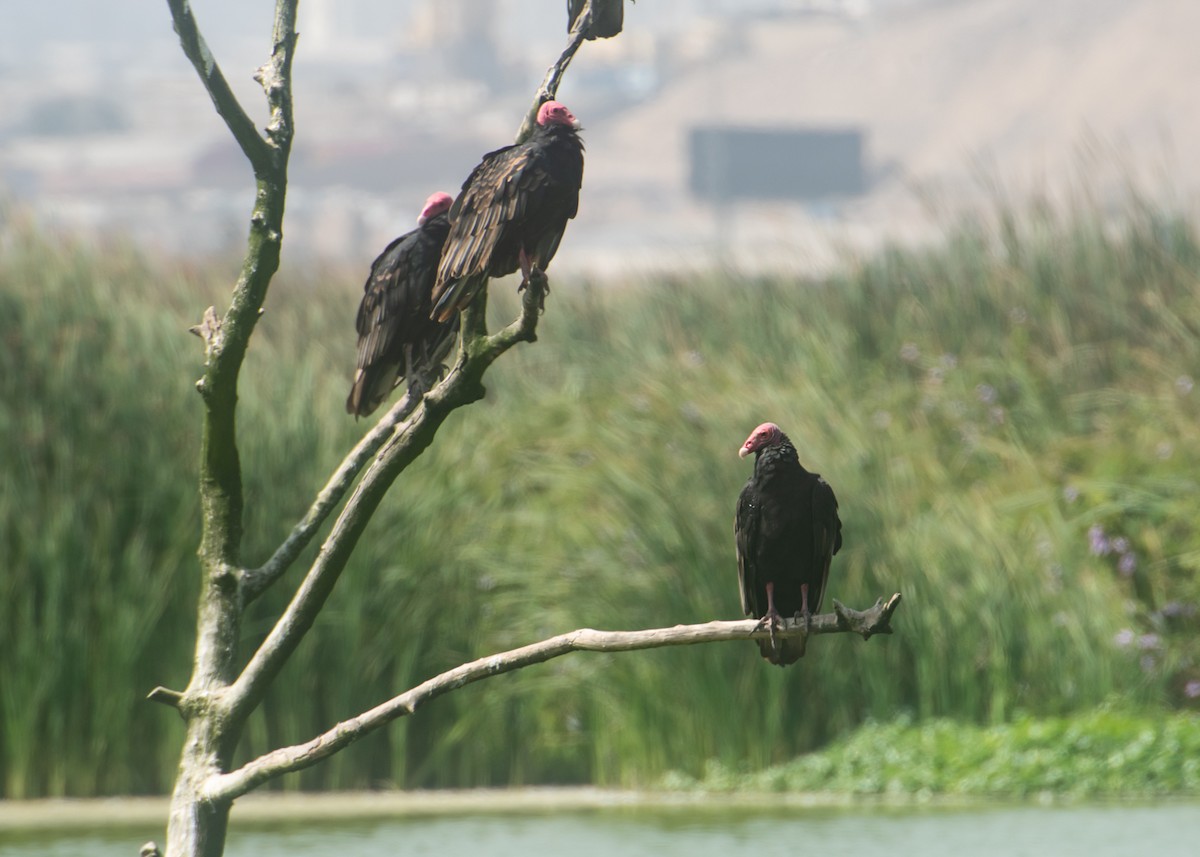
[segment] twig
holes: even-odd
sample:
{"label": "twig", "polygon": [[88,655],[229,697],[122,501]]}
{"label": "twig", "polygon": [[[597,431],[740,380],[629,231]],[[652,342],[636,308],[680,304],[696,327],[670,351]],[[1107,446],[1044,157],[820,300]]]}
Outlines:
{"label": "twig", "polygon": [[[735,621],[721,621],[635,631],[604,631],[582,628],[520,648],[482,658],[447,671],[355,717],[342,722],[306,743],[274,750],[228,773],[211,776],[203,788],[208,800],[232,800],[271,778],[310,766],[395,719],[413,713],[421,705],[441,695],[480,680],[526,667],[577,651],[612,652],[674,646],[768,638],[770,632],[753,619]],[[856,611],[837,604],[836,613],[812,616],[809,635],[849,632],[859,633],[866,638],[876,634],[891,634],[890,619],[902,597],[897,593],[885,602],[882,598],[866,611]],[[804,622],[787,619],[774,632],[776,639],[805,635]]]}
{"label": "twig", "polygon": [[219,351],[222,322],[217,314],[214,306],[209,306],[205,311],[200,324],[187,328],[189,332],[201,338],[205,345],[205,353],[206,359],[215,351]]}
{"label": "twig", "polygon": [[169,689],[162,686],[156,686],[147,696],[147,700],[166,705],[180,710],[184,696],[181,692]]}

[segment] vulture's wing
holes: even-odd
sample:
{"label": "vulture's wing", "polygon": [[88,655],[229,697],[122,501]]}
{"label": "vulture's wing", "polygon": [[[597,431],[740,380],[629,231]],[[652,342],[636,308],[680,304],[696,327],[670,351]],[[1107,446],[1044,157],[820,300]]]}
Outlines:
{"label": "vulture's wing", "polygon": [[469,175],[450,211],[451,230],[443,253],[433,294],[434,317],[443,320],[468,303],[487,281],[493,254],[502,237],[502,230],[517,212],[519,195],[517,189],[522,171],[528,167],[531,156],[530,147],[512,145],[488,153]]}
{"label": "vulture's wing", "polygon": [[819,612],[826,589],[832,556],[837,553],[842,544],[841,523],[838,514],[838,504],[832,489],[825,480],[815,474],[812,490],[812,512],[813,544],[815,555],[812,559],[815,568],[820,569],[820,584],[815,601],[810,600],[809,609],[814,614]]}
{"label": "vulture's wing", "polygon": [[374,261],[364,287],[364,293],[356,318],[356,328],[359,336],[355,380],[346,404],[348,412],[357,416],[367,416],[380,404],[404,372],[402,347],[407,325],[411,324],[409,311],[414,291],[411,251],[415,236],[413,232],[397,238]]}
{"label": "vulture's wing", "polygon": [[756,572],[756,553],[760,530],[761,512],[759,497],[752,477],[746,484],[739,496],[735,517],[735,538],[742,609],[745,615],[758,616],[767,609],[764,604],[760,610],[755,595],[757,583]]}
{"label": "vulture's wing", "polygon": [[430,297],[442,244],[448,227],[444,215],[393,241],[373,262],[356,319],[356,327],[359,337],[355,380],[347,402],[347,412],[363,417],[375,410],[400,379],[422,367],[411,365],[426,356],[432,357],[446,335],[452,335],[451,327],[429,321]]}
{"label": "vulture's wing", "polygon": [[468,178],[450,213],[452,227],[438,271],[433,300],[435,318],[444,320],[469,302],[490,277],[505,276],[519,267],[518,255],[523,243],[533,260],[544,266],[557,248],[566,221],[578,211],[578,188],[568,188],[548,170],[545,146],[535,141],[490,152]]}

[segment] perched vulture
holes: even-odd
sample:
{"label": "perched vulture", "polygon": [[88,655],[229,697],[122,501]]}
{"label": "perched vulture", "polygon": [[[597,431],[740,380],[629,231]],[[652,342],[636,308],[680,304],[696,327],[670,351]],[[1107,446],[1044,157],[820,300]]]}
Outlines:
{"label": "perched vulture", "polygon": [[551,100],[541,105],[534,130],[527,141],[488,153],[468,177],[450,211],[450,232],[437,274],[433,298],[433,316],[444,322],[473,299],[490,277],[506,276],[520,268],[527,284],[533,268],[543,273],[557,250],[568,220],[576,215],[583,172],[583,143],[577,133],[579,122],[563,104]]}
{"label": "perched vulture", "polygon": [[[761,619],[772,632],[783,615],[807,620],[821,608],[832,557],[840,549],[842,542],[838,505],[833,490],[818,474],[807,471],[799,462],[795,447],[776,424],[768,422],[756,427],[740,449],[739,457],[756,454],[754,472],[742,490],[736,508],[735,533],[742,607],[745,613]],[[757,641],[764,658],[783,667],[804,656],[806,639],[800,636],[778,641],[771,639]]]}
{"label": "perched vulture", "polygon": [[458,330],[458,319],[441,323],[431,319],[431,295],[443,246],[450,228],[447,214],[453,199],[446,193],[438,192],[429,197],[417,220],[418,228],[395,239],[373,262],[356,319],[359,337],[356,374],[346,405],[347,412],[357,416],[367,416],[375,410],[405,377],[415,392],[425,393],[440,374],[442,361],[453,344]]}
{"label": "perched vulture", "polygon": [[[623,0],[592,0],[592,16],[586,38],[592,40],[599,38],[610,38],[619,34],[623,26]],[[572,32],[577,19],[584,9],[587,0],[568,0],[568,32]]]}

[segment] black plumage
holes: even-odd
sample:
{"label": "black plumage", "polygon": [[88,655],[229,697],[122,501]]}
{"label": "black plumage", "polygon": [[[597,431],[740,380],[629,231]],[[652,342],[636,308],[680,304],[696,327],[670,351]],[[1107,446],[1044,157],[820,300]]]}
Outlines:
{"label": "black plumage", "polygon": [[442,372],[442,364],[458,333],[458,317],[442,323],[431,319],[432,295],[438,264],[450,227],[447,213],[452,200],[447,193],[430,196],[418,222],[418,228],[395,239],[373,262],[356,319],[356,326],[359,336],[356,374],[346,404],[347,412],[357,416],[366,416],[373,412],[402,380],[407,379],[411,389],[423,395]]}
{"label": "black plumage", "polygon": [[[592,15],[586,38],[592,40],[599,38],[610,38],[619,34],[623,27],[623,12],[624,0],[591,0]],[[584,9],[586,0],[568,0],[568,32],[573,31],[577,19]]]}
{"label": "black plumage", "polygon": [[[842,542],[838,505],[832,488],[817,474],[808,471],[800,464],[796,450],[786,435],[774,423],[763,423],[748,437],[739,455],[756,454],[754,471],[738,498],[735,521],[735,535],[743,612],[762,620],[773,628],[781,617],[808,617],[819,611],[825,592],[832,557],[840,549]],[[794,662],[804,655],[806,638],[758,640],[763,657],[781,666]]]}
{"label": "black plumage", "polygon": [[543,272],[557,251],[567,223],[576,214],[583,172],[583,144],[577,133],[578,121],[564,106],[551,100],[540,107],[534,131],[525,142],[488,153],[468,177],[450,212],[451,229],[440,264],[433,297],[434,317],[443,321],[468,304],[491,277],[507,276],[520,268],[527,281],[533,268]]}

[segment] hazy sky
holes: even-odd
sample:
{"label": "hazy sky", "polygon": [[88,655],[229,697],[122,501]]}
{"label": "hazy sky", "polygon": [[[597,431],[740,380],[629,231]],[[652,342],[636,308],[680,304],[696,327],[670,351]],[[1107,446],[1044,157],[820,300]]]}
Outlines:
{"label": "hazy sky", "polygon": [[[143,45],[157,41],[174,41],[166,0],[0,0],[0,62],[7,66],[35,61],[47,43],[80,41],[116,46]],[[271,19],[274,0],[191,0],[206,36],[215,44],[243,38],[260,40]],[[704,0],[643,0],[636,4],[627,4],[627,19],[640,28],[667,27],[683,19],[708,14],[802,5],[802,0]],[[367,32],[397,31],[423,0],[332,0]],[[565,0],[492,0],[501,6],[512,28],[537,35],[561,31],[565,20]],[[862,7],[881,8],[947,0],[853,0]],[[316,0],[300,2],[301,26]],[[460,0],[435,0],[449,4]],[[808,0],[815,5],[823,0]]]}

